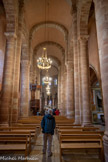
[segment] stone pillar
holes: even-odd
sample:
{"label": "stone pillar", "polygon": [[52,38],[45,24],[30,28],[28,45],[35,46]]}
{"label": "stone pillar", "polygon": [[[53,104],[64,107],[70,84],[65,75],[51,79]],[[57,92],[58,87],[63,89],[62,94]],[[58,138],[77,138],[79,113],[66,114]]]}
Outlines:
{"label": "stone pillar", "polygon": [[43,104],[42,100],[43,98],[42,93],[40,93],[40,112],[42,112],[43,108]]}
{"label": "stone pillar", "polygon": [[58,109],[61,109],[61,68],[59,68],[58,79]]}
{"label": "stone pillar", "polygon": [[21,0],[19,6],[19,11],[18,26],[17,41],[17,45],[15,53],[16,54],[15,59],[15,67],[14,72],[15,74],[13,86],[13,93],[12,108],[12,122],[15,123],[16,123],[18,119],[19,105],[19,88],[20,72],[20,64],[21,52],[22,36],[22,28],[23,16],[24,8],[24,4],[23,0]]}
{"label": "stone pillar", "polygon": [[4,64],[5,52],[6,41],[6,37],[5,37],[4,33],[6,29],[5,30],[6,26],[5,21],[5,17],[0,15],[0,90],[1,92],[2,85],[3,71]]}
{"label": "stone pillar", "polygon": [[52,100],[52,106],[54,109],[55,103],[55,97],[53,95]]}
{"label": "stone pillar", "polygon": [[61,115],[65,115],[64,104],[64,62],[62,62],[61,73],[61,106],[60,113]]}
{"label": "stone pillar", "polygon": [[2,94],[1,99],[0,116],[1,116],[0,119],[2,124],[5,125],[9,125],[12,116],[11,115],[11,110],[12,94],[12,87],[13,81],[12,83],[13,76],[13,72],[14,56],[15,42],[15,38],[14,34],[9,33],[5,33],[7,41],[6,44],[6,52],[5,56],[4,71],[3,81]]}
{"label": "stone pillar", "polygon": [[20,106],[20,113],[21,117],[28,117],[29,113],[29,76],[30,68],[30,64],[28,60],[22,60],[21,63],[21,92],[20,103],[21,101]]}
{"label": "stone pillar", "polygon": [[105,158],[106,162],[108,162],[108,1],[106,0],[94,0],[95,4],[95,10],[96,20],[97,36],[98,40],[99,56],[100,63],[101,79],[102,86],[103,98],[104,111],[105,121],[105,131],[103,139],[104,144],[104,148]]}
{"label": "stone pillar", "polygon": [[67,105],[66,110],[67,118],[74,118],[74,84],[73,86],[74,82],[74,78],[73,74],[74,76],[73,69],[73,62],[72,61],[68,61],[67,64],[67,86],[65,87],[67,87],[66,91],[67,89],[66,94],[66,107]]}
{"label": "stone pillar", "polygon": [[[39,69],[35,66],[36,70],[35,69],[36,73],[35,75],[37,78],[37,84],[42,86],[40,82],[40,73]],[[41,94],[40,90],[36,90],[36,99],[40,99]],[[41,90],[42,92],[42,89]]]}
{"label": "stone pillar", "polygon": [[82,88],[81,84],[82,86],[81,77],[81,59],[80,46],[80,41],[78,40],[77,44],[78,42],[77,46],[78,44],[78,68],[79,82],[79,103],[80,117],[80,121],[82,125],[83,119],[83,112],[82,99]]}
{"label": "stone pillar", "polygon": [[83,113],[83,125],[91,125],[91,117],[90,104],[90,100],[89,85],[89,68],[88,59],[87,48],[88,40],[88,36],[83,36],[80,41],[80,47],[81,59],[80,57],[81,61],[81,74],[82,90],[82,97]]}
{"label": "stone pillar", "polygon": [[78,52],[78,48],[77,33],[77,13],[76,4],[74,7],[74,4],[72,10],[72,14],[73,26],[72,24],[73,28],[73,45],[74,61],[74,97],[75,105],[74,103],[75,107],[75,124],[80,124],[80,116],[79,101],[79,79],[78,75],[79,77],[78,72],[79,72],[78,69],[78,59],[79,61]]}
{"label": "stone pillar", "polygon": [[79,75],[78,62],[79,60],[77,48],[78,48],[77,45],[77,40],[75,40],[73,41],[74,51],[74,94],[75,108],[75,124],[80,124],[81,123],[80,116],[79,99],[79,79],[80,79]]}
{"label": "stone pillar", "polygon": [[67,82],[67,70],[65,65],[64,76],[64,114],[66,117],[66,103],[67,105],[66,100],[66,94],[67,84],[66,86]]}

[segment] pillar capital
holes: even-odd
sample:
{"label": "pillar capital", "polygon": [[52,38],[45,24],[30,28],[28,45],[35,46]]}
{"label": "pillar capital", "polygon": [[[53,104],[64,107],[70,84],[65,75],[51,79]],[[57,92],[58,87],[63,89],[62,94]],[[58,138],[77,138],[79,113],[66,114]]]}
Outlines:
{"label": "pillar capital", "polygon": [[87,42],[89,38],[89,35],[81,35],[78,40],[81,42]]}
{"label": "pillar capital", "polygon": [[12,39],[16,39],[16,34],[13,32],[5,32],[4,34],[8,40]]}
{"label": "pillar capital", "polygon": [[72,60],[68,60],[66,64],[66,67],[69,65],[73,64],[73,61]]}

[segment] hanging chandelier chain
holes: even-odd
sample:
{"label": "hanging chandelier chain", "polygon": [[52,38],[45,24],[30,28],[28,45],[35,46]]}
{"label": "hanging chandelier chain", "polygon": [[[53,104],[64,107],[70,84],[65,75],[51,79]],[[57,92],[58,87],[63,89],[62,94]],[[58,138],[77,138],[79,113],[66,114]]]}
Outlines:
{"label": "hanging chandelier chain", "polygon": [[[37,65],[39,69],[47,69],[51,68],[52,60],[51,62],[50,58],[47,58],[47,52],[46,48],[43,48],[42,58],[41,56],[37,61]],[[44,36],[45,38],[43,39],[47,39],[46,34],[47,36],[47,23],[46,19],[47,15],[46,17],[47,13],[47,3],[46,5],[47,0],[45,0],[45,32]],[[49,0],[48,1],[48,15],[49,13]]]}

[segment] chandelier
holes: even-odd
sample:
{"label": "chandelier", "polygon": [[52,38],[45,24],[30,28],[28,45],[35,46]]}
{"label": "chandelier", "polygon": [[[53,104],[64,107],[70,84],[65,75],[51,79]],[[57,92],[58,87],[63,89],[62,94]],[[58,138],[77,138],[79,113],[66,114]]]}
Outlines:
{"label": "chandelier", "polygon": [[46,90],[49,91],[50,90],[50,86],[48,85],[47,84]]}
{"label": "chandelier", "polygon": [[50,91],[49,90],[45,93],[48,95],[50,95]]}
{"label": "chandelier", "polygon": [[51,68],[52,60],[49,58],[47,58],[47,53],[46,48],[43,48],[43,52],[42,57],[40,57],[37,61],[37,65],[39,69],[43,69],[47,70],[47,69]]}
{"label": "chandelier", "polygon": [[47,84],[51,83],[52,79],[51,77],[47,76],[46,75],[43,79],[43,81],[46,85]]}

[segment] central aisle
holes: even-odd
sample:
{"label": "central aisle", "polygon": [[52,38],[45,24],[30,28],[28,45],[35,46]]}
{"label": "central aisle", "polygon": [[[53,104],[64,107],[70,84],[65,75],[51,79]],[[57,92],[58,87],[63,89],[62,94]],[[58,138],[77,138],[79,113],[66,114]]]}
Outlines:
{"label": "central aisle", "polygon": [[57,138],[56,133],[53,137],[52,150],[53,155],[50,157],[47,156],[47,152],[46,154],[42,154],[43,140],[43,136],[41,132],[37,138],[36,142],[29,156],[29,157],[32,159],[27,161],[29,162],[33,162],[33,158],[35,158],[35,161],[38,162],[60,162],[59,155],[60,157],[59,150],[59,142]]}
{"label": "central aisle", "polygon": [[[31,160],[27,160],[27,162],[34,162],[32,161],[39,162],[60,162],[60,158],[59,145],[59,141],[56,134],[54,134],[53,139],[52,147],[52,151],[53,155],[50,157],[47,156],[47,152],[46,154],[42,154],[43,142],[43,136],[41,132],[40,132],[39,136],[38,136],[36,141],[34,145],[30,154],[29,153],[29,158],[31,158]],[[100,158],[99,160],[98,152],[94,150],[96,152],[89,151],[91,152],[87,151],[81,152],[80,151],[76,153],[74,152],[67,155],[64,155],[62,161],[65,162],[101,162]],[[93,154],[94,152],[94,156]]]}

